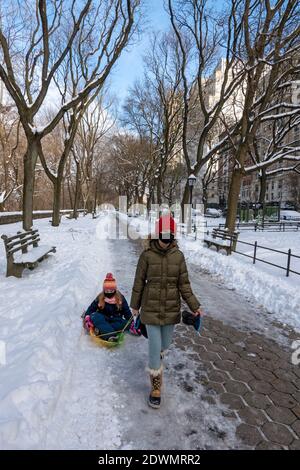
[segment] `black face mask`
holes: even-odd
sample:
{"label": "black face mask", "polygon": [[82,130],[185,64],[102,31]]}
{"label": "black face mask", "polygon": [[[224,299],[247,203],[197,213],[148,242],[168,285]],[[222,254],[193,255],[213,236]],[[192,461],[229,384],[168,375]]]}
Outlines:
{"label": "black face mask", "polygon": [[104,293],[105,297],[109,298],[113,298],[115,296],[116,292],[111,292],[113,293]]}
{"label": "black face mask", "polygon": [[164,234],[160,233],[159,234],[159,238],[161,241],[162,242],[166,244],[170,244],[174,239],[174,235],[171,233],[169,238],[166,238]]}

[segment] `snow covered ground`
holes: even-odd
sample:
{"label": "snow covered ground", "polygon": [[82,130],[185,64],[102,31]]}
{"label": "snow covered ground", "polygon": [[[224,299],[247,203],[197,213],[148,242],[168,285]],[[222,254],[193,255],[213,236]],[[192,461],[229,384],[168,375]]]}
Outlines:
{"label": "snow covered ground", "polygon": [[[197,372],[195,363],[174,347],[167,360],[166,371],[167,381],[164,406],[158,412],[147,408],[146,399],[149,388],[148,379],[144,370],[147,356],[147,343],[143,338],[127,337],[122,348],[111,351],[98,347],[82,331],[80,315],[101,289],[104,276],[110,270],[116,275],[122,292],[129,298],[136,265],[136,245],[126,240],[109,241],[104,239],[108,229],[109,216],[94,220],[89,217],[81,217],[77,221],[64,219],[59,229],[51,227],[48,220],[39,220],[34,223],[40,229],[42,244],[56,245],[57,253],[52,255],[33,271],[24,271],[23,279],[5,278],[5,263],[4,246],[0,246],[0,344],[6,347],[6,363],[0,365],[0,449],[167,449],[238,448],[240,444],[236,439],[234,425],[223,416],[223,406],[215,407],[201,401],[202,385],[193,383],[194,391],[187,399],[186,392],[178,383],[178,373],[183,382],[192,381]],[[1,233],[12,233],[21,228],[19,223],[1,227]],[[175,371],[175,365],[180,363],[182,368],[179,372]]]}

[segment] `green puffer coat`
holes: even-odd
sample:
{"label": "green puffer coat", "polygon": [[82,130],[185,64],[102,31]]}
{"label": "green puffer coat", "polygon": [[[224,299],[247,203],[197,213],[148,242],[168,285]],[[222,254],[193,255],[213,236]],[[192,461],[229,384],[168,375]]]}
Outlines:
{"label": "green puffer coat", "polygon": [[139,259],[136,271],[130,306],[137,310],[141,307],[141,320],[144,324],[157,325],[162,325],[175,324],[181,322],[181,313],[180,315],[181,302],[180,295],[188,305],[191,311],[194,312],[199,308],[200,304],[194,295],[191,288],[184,255],[179,249],[176,240],[166,249],[161,248],[157,240],[152,240],[148,242],[148,246],[142,253]]}

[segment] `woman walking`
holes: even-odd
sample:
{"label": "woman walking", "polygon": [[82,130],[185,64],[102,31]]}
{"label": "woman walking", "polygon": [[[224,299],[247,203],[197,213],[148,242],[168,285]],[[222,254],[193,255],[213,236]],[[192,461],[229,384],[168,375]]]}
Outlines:
{"label": "woman walking", "polygon": [[149,344],[149,369],[151,384],[151,390],[148,403],[152,408],[159,408],[161,401],[162,369],[162,359],[165,351],[171,344],[175,324],[180,323],[181,319],[180,308],[181,304],[180,295],[195,315],[203,315],[199,302],[193,293],[190,284],[184,255],[179,249],[175,239],[176,227],[173,217],[169,215],[163,215],[157,223],[155,237],[149,238],[148,245],[141,255],[137,266],[130,305],[134,315],[138,315],[141,308],[141,320],[146,326]]}

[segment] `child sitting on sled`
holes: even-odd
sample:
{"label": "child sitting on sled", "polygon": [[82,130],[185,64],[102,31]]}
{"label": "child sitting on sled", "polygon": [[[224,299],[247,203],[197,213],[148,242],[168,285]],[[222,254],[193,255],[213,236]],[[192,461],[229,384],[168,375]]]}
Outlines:
{"label": "child sitting on sled", "polygon": [[131,311],[125,298],[117,289],[116,281],[111,273],[108,273],[103,283],[103,290],[95,300],[94,300],[85,313],[84,320],[84,327],[87,329],[93,328],[96,335],[107,341],[117,341],[117,337],[116,334],[124,329],[129,329],[130,327],[132,315]]}

